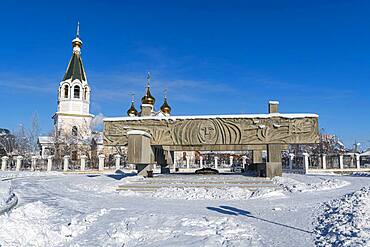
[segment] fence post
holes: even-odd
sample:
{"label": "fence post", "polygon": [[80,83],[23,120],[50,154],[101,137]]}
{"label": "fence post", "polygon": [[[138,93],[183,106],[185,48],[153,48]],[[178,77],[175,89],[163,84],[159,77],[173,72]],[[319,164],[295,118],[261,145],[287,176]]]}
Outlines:
{"label": "fence post", "polygon": [[104,169],[104,164],[105,156],[104,154],[100,154],[99,156],[98,154],[99,162],[99,168],[98,166],[99,171],[103,171]]}
{"label": "fence post", "polygon": [[341,170],[344,169],[343,159],[343,155],[340,155],[339,158],[339,165]]}
{"label": "fence post", "polygon": [[289,153],[288,157],[289,155],[289,170],[293,170],[293,164],[295,155],[293,153]]}
{"label": "fence post", "polygon": [[242,156],[242,164],[244,171],[248,170],[246,168],[247,160],[247,156]]}
{"label": "fence post", "polygon": [[23,157],[19,155],[19,156],[16,157],[16,171],[20,171],[20,170],[22,163]]}
{"label": "fence post", "polygon": [[323,170],[327,169],[327,157],[326,159],[327,155],[328,154],[322,154],[322,169],[325,169]]}
{"label": "fence post", "polygon": [[37,159],[37,156],[32,156],[31,159],[31,171],[35,171]]}
{"label": "fence post", "polygon": [[229,158],[229,161],[230,163],[229,162],[230,168],[233,164],[233,158],[232,154]]}
{"label": "fence post", "polygon": [[305,173],[307,173],[309,168],[309,154],[307,153],[303,153],[304,159],[304,167]]}
{"label": "fence post", "polygon": [[360,169],[360,155],[359,154],[355,154],[356,156],[356,168],[359,169]]}
{"label": "fence post", "polygon": [[113,157],[115,157],[115,164],[116,170],[119,170],[120,169],[120,165],[121,155],[119,154],[117,154]]}
{"label": "fence post", "polygon": [[80,168],[81,171],[85,171],[86,164],[86,160],[87,156],[85,155],[81,155],[80,157],[81,161]]}
{"label": "fence post", "polygon": [[1,159],[2,161],[1,170],[4,171],[5,171],[7,167],[7,163],[9,162],[7,162],[9,158],[7,156],[3,156]]}
{"label": "fence post", "polygon": [[68,171],[69,164],[69,160],[70,156],[66,155],[62,158],[64,159],[63,166],[63,170],[64,172]]}
{"label": "fence post", "polygon": [[52,169],[53,156],[48,156],[47,161],[47,170],[49,173]]}

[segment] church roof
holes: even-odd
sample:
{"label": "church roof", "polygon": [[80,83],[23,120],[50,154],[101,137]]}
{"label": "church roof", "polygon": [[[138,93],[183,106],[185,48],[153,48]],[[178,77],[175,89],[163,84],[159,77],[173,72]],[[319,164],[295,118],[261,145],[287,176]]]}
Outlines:
{"label": "church roof", "polygon": [[86,75],[82,60],[81,55],[81,54],[77,52],[73,52],[71,59],[68,66],[67,70],[63,79],[63,81],[70,79],[73,81],[73,80],[78,79],[82,82],[82,81],[86,81]]}

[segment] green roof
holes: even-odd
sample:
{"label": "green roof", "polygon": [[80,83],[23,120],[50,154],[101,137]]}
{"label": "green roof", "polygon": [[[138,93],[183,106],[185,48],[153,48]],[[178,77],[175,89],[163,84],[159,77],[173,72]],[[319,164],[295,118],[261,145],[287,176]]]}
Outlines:
{"label": "green roof", "polygon": [[65,80],[72,79],[72,82],[74,79],[78,79],[81,81],[86,81],[86,77],[85,70],[83,65],[82,60],[80,53],[74,52],[73,51],[72,57],[69,63],[67,70],[63,79],[63,81]]}

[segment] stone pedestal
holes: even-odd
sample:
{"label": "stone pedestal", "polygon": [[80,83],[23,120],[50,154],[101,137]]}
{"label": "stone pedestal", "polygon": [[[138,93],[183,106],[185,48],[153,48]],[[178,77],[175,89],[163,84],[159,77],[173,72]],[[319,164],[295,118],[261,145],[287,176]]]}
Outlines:
{"label": "stone pedestal", "polygon": [[115,157],[115,169],[118,170],[120,169],[121,159],[121,155],[117,154],[113,157]]}
{"label": "stone pedestal", "polygon": [[47,170],[49,173],[52,169],[53,156],[48,156],[47,161]]}
{"label": "stone pedestal", "polygon": [[309,154],[307,153],[303,153],[304,159],[304,169],[305,173],[307,173],[309,168]]}
{"label": "stone pedestal", "polygon": [[69,160],[70,156],[67,155],[63,157],[63,170],[64,172],[68,171],[69,167]]}
{"label": "stone pedestal", "polygon": [[81,155],[80,158],[81,159],[80,168],[81,171],[85,171],[86,166],[86,162],[87,156],[85,155]]}
{"label": "stone pedestal", "polygon": [[104,166],[105,156],[104,154],[99,154],[101,155],[98,155],[99,162],[98,165],[98,169],[99,171],[103,171],[104,170]]}
{"label": "stone pedestal", "polygon": [[5,156],[4,155],[1,159],[2,161],[1,166],[1,170],[4,171],[6,170],[9,157]]}
{"label": "stone pedestal", "polygon": [[35,171],[36,168],[37,156],[32,156],[31,159],[31,171]]}
{"label": "stone pedestal", "polygon": [[327,158],[326,160],[327,155],[326,154],[322,154],[322,169],[325,169],[323,170],[327,169]]}

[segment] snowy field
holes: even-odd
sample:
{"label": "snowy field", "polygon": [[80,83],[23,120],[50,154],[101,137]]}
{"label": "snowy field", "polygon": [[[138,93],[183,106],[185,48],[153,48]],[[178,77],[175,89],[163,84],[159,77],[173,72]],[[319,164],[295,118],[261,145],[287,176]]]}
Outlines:
{"label": "snowy field", "polygon": [[[19,199],[17,206],[8,213],[0,215],[0,246],[370,246],[370,178],[366,173],[353,176],[321,175],[301,175],[287,174],[272,181],[256,181],[247,177],[235,176],[222,176],[224,187],[214,182],[217,177],[207,176],[198,177],[192,176],[183,177],[161,176],[152,180],[128,174],[82,175],[64,175],[60,173],[26,173],[0,172],[0,208],[4,206],[14,193]],[[119,186],[133,184],[142,191],[118,191]],[[152,186],[167,182],[167,188],[152,189],[147,191],[141,190],[147,186]],[[261,183],[260,189],[250,189],[257,183]]]}

